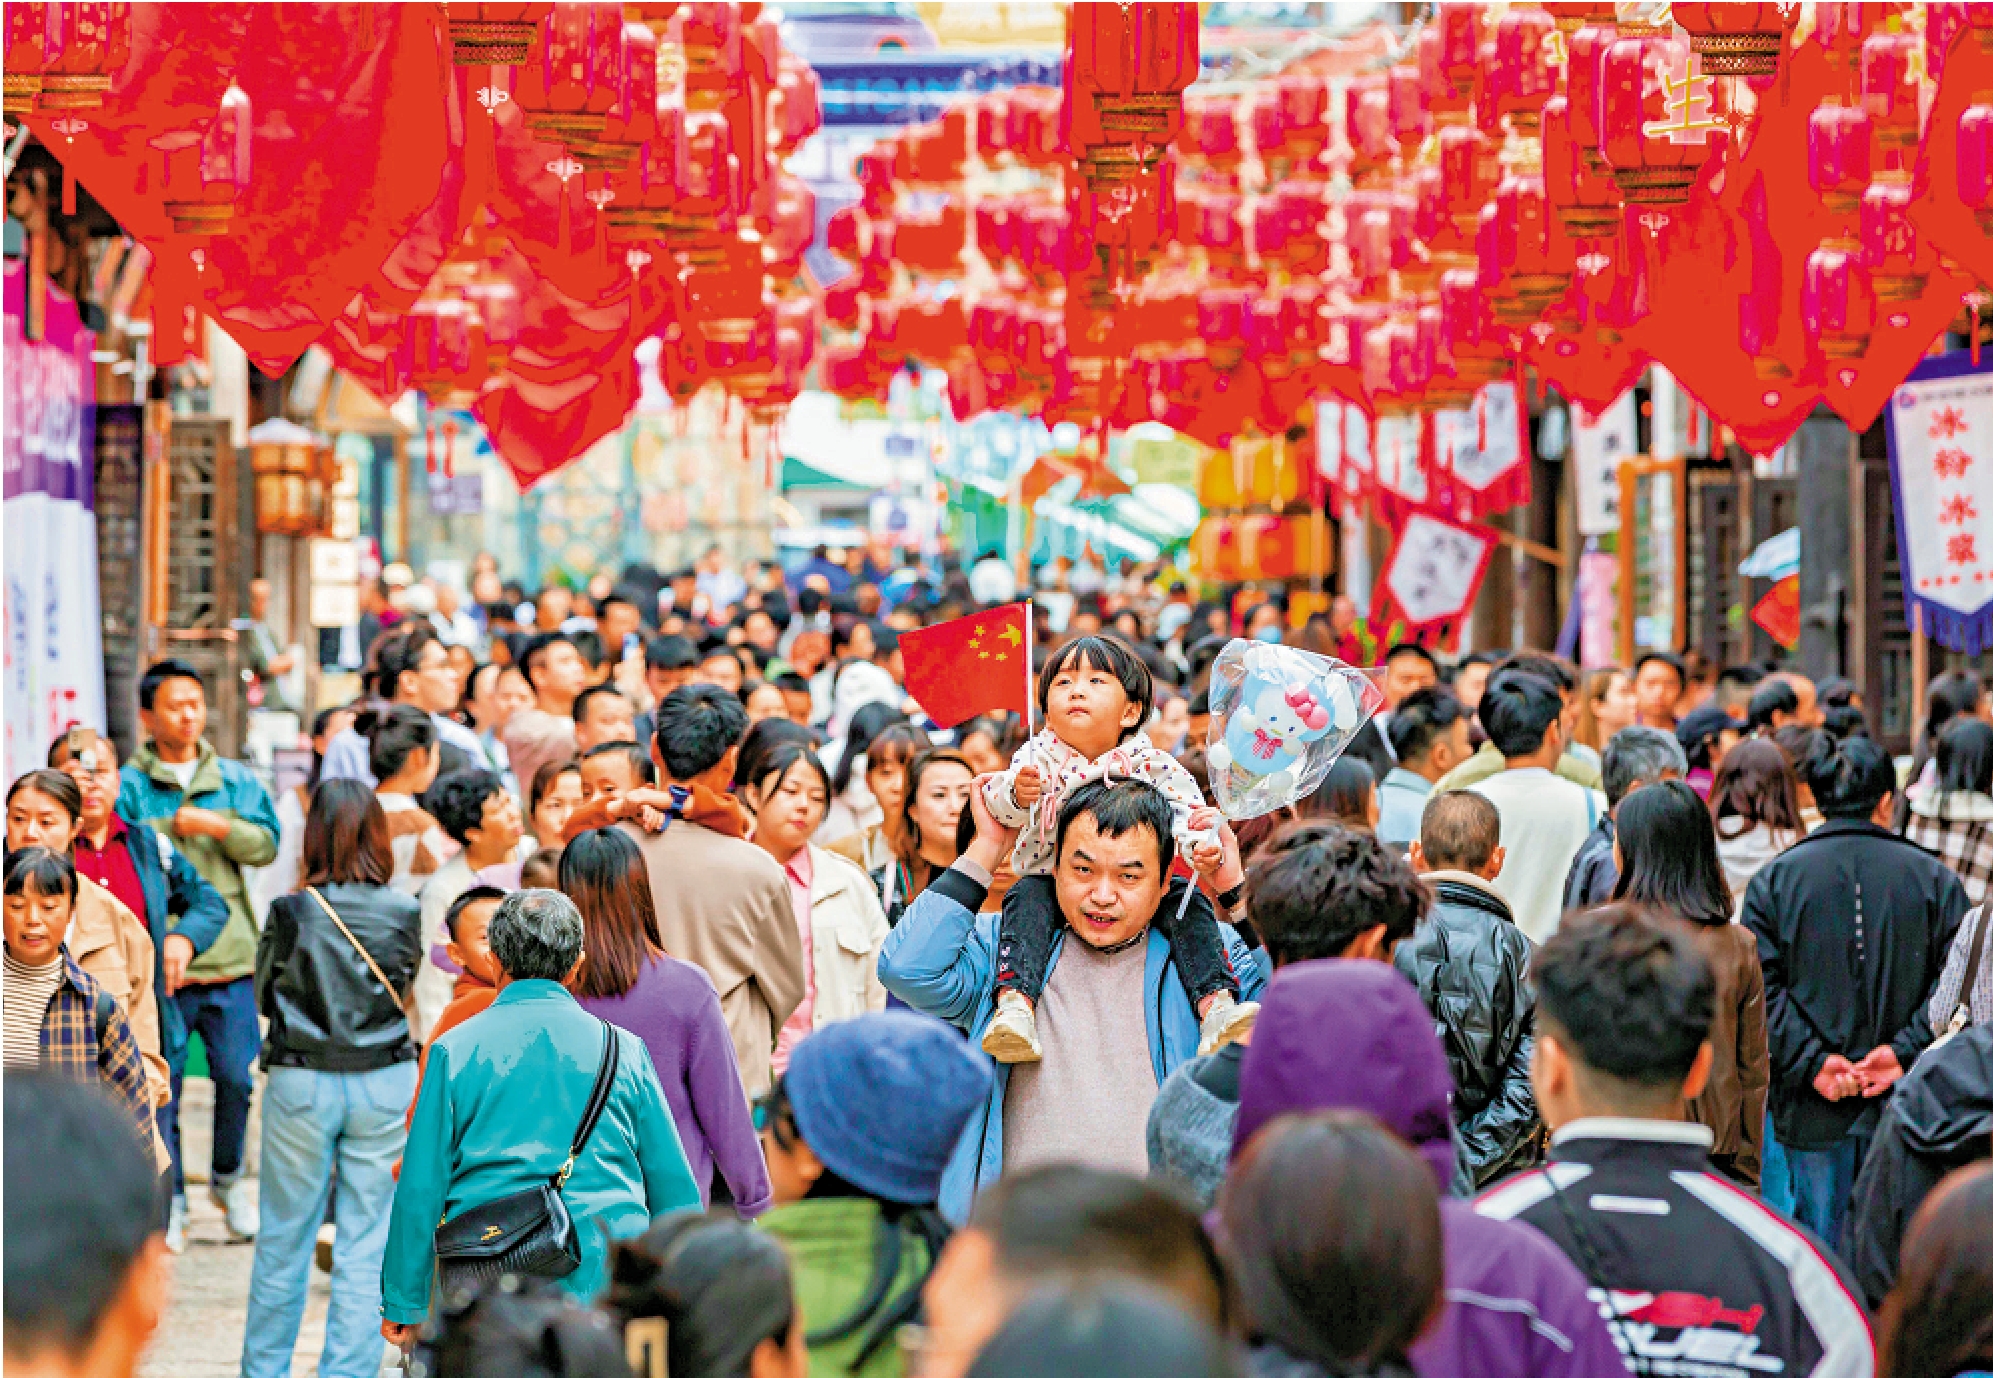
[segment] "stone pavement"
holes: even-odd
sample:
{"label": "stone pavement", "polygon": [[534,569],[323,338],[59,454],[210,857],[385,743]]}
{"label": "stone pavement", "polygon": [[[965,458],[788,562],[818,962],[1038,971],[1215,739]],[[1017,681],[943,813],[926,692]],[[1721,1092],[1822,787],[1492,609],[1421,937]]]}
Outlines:
{"label": "stone pavement", "polygon": [[[188,1168],[189,1229],[187,1251],[175,1260],[168,1314],[139,1372],[141,1378],[233,1378],[239,1372],[247,1297],[254,1253],[253,1244],[233,1240],[208,1193],[213,1087],[206,1079],[187,1079],[181,1121]],[[307,1306],[293,1360],[292,1378],[315,1378],[322,1346],[329,1291],[327,1275],[313,1267],[308,1285]],[[248,1166],[255,1173],[260,1139],[261,1073],[249,1128]]]}

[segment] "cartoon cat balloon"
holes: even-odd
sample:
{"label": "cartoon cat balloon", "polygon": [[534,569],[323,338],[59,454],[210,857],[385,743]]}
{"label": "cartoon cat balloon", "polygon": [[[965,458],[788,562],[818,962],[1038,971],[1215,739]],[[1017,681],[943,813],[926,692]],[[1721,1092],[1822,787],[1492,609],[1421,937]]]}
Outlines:
{"label": "cartoon cat balloon", "polygon": [[1258,816],[1297,802],[1315,791],[1362,724],[1382,706],[1382,693],[1369,675],[1333,659],[1281,645],[1234,638],[1215,658],[1210,681],[1211,718],[1206,750],[1211,782],[1220,810],[1233,821]]}

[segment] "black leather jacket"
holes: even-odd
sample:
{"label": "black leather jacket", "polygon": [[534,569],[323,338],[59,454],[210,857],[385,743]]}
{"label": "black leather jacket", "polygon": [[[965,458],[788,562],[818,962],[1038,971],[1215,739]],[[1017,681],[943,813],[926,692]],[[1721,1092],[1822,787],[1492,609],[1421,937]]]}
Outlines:
{"label": "black leather jacket", "polygon": [[1477,1187],[1536,1161],[1540,1123],[1528,1074],[1534,1043],[1534,996],[1527,979],[1532,945],[1515,925],[1506,903],[1492,890],[1442,872],[1429,879],[1437,899],[1426,922],[1395,951],[1395,965],[1413,980],[1435,1021],[1455,1084],[1454,1113],[1466,1164]]}
{"label": "black leather jacket", "polygon": [[274,901],[259,942],[255,978],[259,1012],[268,1019],[263,1064],[347,1073],[374,1070],[418,1057],[402,1003],[420,961],[421,910],[417,899],[387,886],[334,883],[318,890],[396,989],[392,995],[316,900],[304,890]]}

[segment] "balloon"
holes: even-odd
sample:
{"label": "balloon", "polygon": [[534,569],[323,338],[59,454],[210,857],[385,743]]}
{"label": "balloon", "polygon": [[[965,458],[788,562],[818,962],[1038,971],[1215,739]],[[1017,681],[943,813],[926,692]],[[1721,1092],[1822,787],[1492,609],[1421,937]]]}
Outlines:
{"label": "balloon", "polygon": [[1251,818],[1297,802],[1316,790],[1359,728],[1382,706],[1382,692],[1367,674],[1333,659],[1285,646],[1233,638],[1214,660],[1210,683],[1211,715],[1207,751],[1211,782],[1220,810],[1233,821]]}

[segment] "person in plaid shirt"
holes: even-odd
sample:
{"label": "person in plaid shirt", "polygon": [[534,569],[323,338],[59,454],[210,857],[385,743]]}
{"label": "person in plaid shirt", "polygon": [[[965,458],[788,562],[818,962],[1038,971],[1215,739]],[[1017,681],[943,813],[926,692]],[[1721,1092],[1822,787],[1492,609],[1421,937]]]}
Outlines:
{"label": "person in plaid shirt", "polygon": [[1954,719],[1939,735],[1935,752],[1936,784],[1920,792],[1914,787],[1901,835],[1951,868],[1959,877],[1974,905],[1985,901],[1993,875],[1993,725],[1976,718]]}
{"label": "person in plaid shirt", "polygon": [[17,850],[6,857],[4,887],[4,985],[0,987],[0,1033],[4,1033],[4,1062],[7,1068],[40,1066],[80,1082],[100,1081],[128,1109],[144,1143],[155,1144],[152,1100],[137,1041],[117,1002],[68,955],[64,943],[79,888],[72,862],[61,854],[39,847]]}

